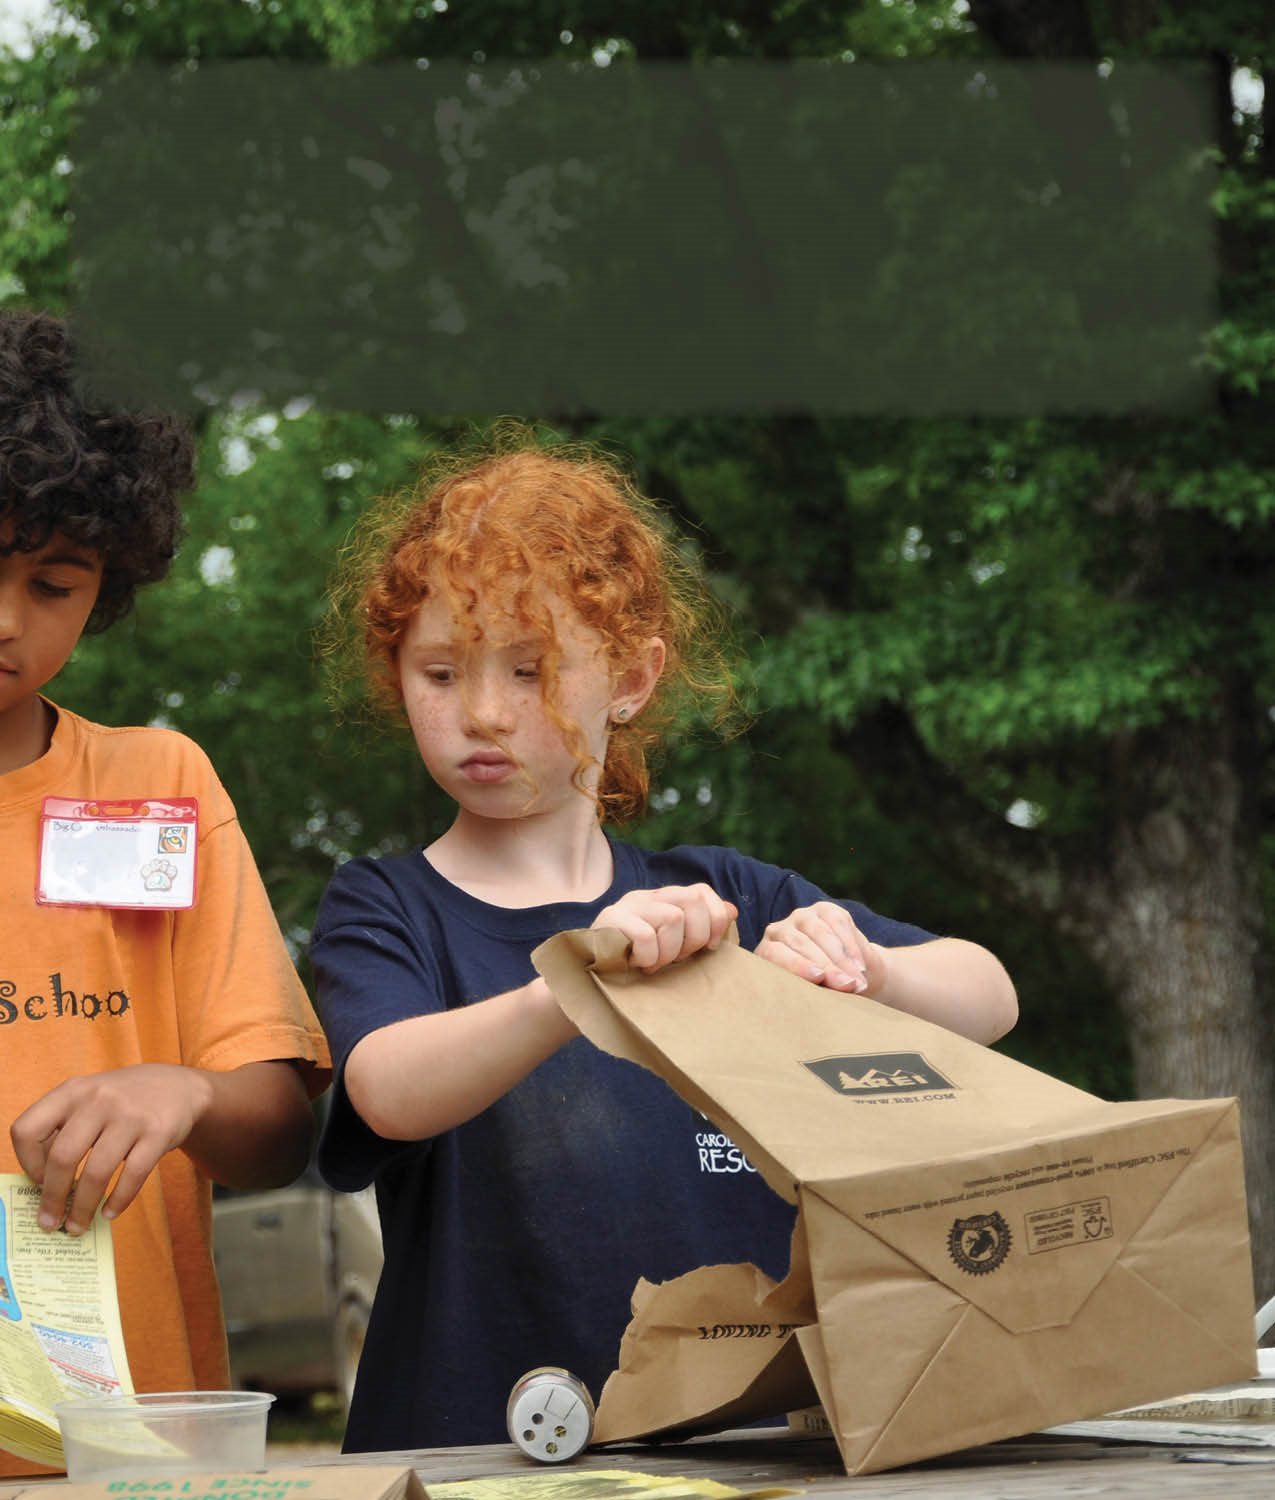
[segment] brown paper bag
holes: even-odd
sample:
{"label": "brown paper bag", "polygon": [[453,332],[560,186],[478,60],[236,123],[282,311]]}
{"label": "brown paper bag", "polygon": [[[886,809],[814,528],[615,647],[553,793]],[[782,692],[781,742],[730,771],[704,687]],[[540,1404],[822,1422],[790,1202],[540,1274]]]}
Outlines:
{"label": "brown paper bag", "polygon": [[729,943],[648,977],[627,968],[619,932],[560,933],[533,956],[564,1012],[599,1047],[652,1069],[739,1145],[771,1188],[799,1207],[790,1275],[777,1287],[753,1267],[707,1267],[658,1287],[640,1283],[618,1363],[598,1406],[596,1442],[711,1429],[822,1402],[849,1473],[872,1471],[1244,1377],[1255,1371],[1254,1304],[1236,1102],[1232,1100],[1108,1103],[943,1029],[866,999],[818,988]]}

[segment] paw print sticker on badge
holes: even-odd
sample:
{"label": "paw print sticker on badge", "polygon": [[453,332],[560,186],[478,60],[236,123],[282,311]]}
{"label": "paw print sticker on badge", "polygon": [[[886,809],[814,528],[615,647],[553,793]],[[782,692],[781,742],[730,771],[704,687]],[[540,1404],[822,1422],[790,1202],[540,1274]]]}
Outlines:
{"label": "paw print sticker on badge", "polygon": [[165,859],[157,858],[148,862],[141,867],[140,873],[144,889],[148,891],[158,891],[162,892],[171,890],[178,874],[177,866]]}

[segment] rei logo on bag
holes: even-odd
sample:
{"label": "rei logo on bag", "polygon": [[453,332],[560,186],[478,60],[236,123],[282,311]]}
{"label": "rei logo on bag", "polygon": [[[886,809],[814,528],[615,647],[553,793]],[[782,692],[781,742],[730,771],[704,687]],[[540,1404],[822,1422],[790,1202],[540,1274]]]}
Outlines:
{"label": "rei logo on bag", "polygon": [[892,1053],[827,1057],[803,1062],[805,1066],[838,1094],[855,1096],[872,1095],[876,1097],[923,1092],[955,1092],[955,1085],[917,1053]]}

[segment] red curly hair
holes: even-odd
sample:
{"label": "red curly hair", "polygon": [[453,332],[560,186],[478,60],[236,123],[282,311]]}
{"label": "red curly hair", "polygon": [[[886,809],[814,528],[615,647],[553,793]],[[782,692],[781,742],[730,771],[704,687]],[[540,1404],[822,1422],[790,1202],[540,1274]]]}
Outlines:
{"label": "red curly hair", "polygon": [[520,429],[513,440],[481,453],[443,456],[431,463],[412,488],[373,507],[350,548],[345,580],[334,593],[336,609],[357,599],[364,665],[373,702],[401,713],[398,651],[416,609],[429,597],[445,596],[457,620],[474,619],[479,606],[500,611],[548,642],[540,676],[546,707],[577,760],[576,785],[591,796],[586,778],[593,765],[578,727],[562,715],[556,700],[557,637],[548,598],[560,600],[601,637],[607,658],[617,675],[638,659],[652,636],[664,640],[667,656],[660,682],[637,719],[614,727],[597,784],[598,815],[619,823],[642,815],[649,796],[649,759],[670,723],[688,707],[722,721],[737,705],[725,649],[725,618],[698,568],[655,507],[613,461],[587,446],[531,444]]}

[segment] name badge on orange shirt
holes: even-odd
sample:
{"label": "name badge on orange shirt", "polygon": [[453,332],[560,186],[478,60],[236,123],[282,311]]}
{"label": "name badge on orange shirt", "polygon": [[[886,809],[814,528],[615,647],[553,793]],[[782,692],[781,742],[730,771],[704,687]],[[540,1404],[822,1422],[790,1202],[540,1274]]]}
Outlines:
{"label": "name badge on orange shirt", "polygon": [[155,798],[100,800],[48,797],[43,801],[35,899],[37,903],[132,909],[186,909],[194,905],[198,817],[197,798]]}

